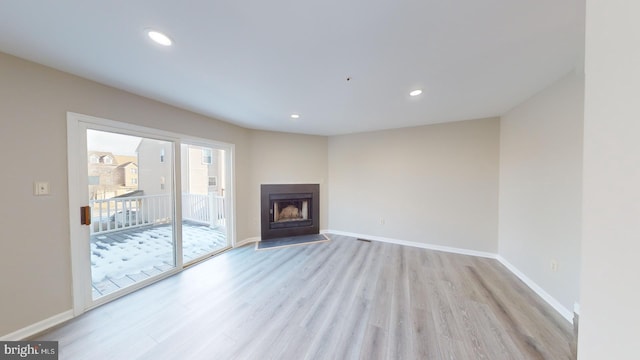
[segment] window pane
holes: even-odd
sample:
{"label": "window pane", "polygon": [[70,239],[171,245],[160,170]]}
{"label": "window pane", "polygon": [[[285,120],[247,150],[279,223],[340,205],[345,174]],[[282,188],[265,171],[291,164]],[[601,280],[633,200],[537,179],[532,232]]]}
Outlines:
{"label": "window pane", "polygon": [[[104,161],[92,163],[89,155],[88,176],[92,215],[92,224],[90,228],[91,274],[94,299],[110,294],[143,280],[154,277],[175,267],[175,240],[173,234],[173,176],[172,153],[173,143],[165,141],[92,130],[87,130],[88,154],[98,154]],[[163,162],[158,162],[158,153],[163,154]]]}

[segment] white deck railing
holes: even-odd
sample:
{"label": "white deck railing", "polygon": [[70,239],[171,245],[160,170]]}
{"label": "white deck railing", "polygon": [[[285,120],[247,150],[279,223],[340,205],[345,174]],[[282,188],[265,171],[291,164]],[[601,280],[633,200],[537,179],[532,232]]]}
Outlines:
{"label": "white deck railing", "polygon": [[224,197],[215,195],[212,192],[207,195],[193,194],[185,194],[182,195],[182,216],[184,220],[189,220],[194,222],[212,226],[222,226],[226,225],[226,222]]}
{"label": "white deck railing", "polygon": [[[96,234],[149,225],[167,223],[171,220],[172,216],[170,196],[167,194],[157,195],[134,196],[101,200],[91,200],[92,219],[91,234]],[[207,195],[182,194],[183,219],[211,226],[224,226],[226,221],[224,201],[224,197],[211,194]]]}

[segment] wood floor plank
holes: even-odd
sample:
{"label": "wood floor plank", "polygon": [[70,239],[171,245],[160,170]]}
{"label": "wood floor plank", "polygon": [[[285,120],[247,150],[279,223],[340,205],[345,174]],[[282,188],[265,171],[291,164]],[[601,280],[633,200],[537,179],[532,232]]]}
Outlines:
{"label": "wood floor plank", "polygon": [[[300,278],[307,280],[305,293],[300,300],[301,308],[295,314],[283,318],[279,330],[274,339],[266,339],[263,345],[258,344],[256,348],[268,358],[281,359],[287,354],[296,358],[304,358],[307,353],[307,349],[314,338],[312,334],[320,328],[321,322],[308,318],[307,315],[312,315],[324,314],[322,305],[327,305],[326,299],[330,294],[329,290],[334,279],[333,272],[327,269],[345,269],[349,266],[348,260],[338,256],[330,256],[326,258],[313,256],[309,259],[311,263],[320,263],[324,266],[310,266],[314,273],[307,276],[301,273]],[[320,316],[314,316],[318,320],[322,320]],[[269,348],[267,352],[263,352],[265,348]],[[317,327],[309,326],[314,323]],[[317,261],[322,259],[327,261]]]}
{"label": "wood floor plank", "polygon": [[162,281],[91,311],[36,338],[59,341],[61,359],[261,359],[573,359],[570,344],[574,341],[571,327],[553,309],[495,260],[376,242],[364,242],[348,237],[329,234],[330,242],[256,252],[251,245],[228,251]]}
{"label": "wood floor plank", "polygon": [[359,355],[359,360],[379,360],[386,359],[387,337],[388,339],[387,333],[381,327],[369,324],[366,329]]}
{"label": "wood floor plank", "polygon": [[315,337],[307,353],[306,359],[326,359],[329,354],[336,351],[336,348],[340,342],[340,334],[343,326],[347,326],[344,321],[346,310],[354,300],[357,290],[354,285],[357,281],[359,270],[363,268],[367,262],[368,247],[358,244],[356,253],[345,272],[341,274],[341,277],[336,285],[335,290],[326,300],[329,303],[322,324],[318,330],[318,334],[323,336]]}
{"label": "wood floor plank", "polygon": [[393,291],[390,324],[388,331],[389,338],[387,344],[387,359],[405,359],[413,357],[411,353],[413,338],[411,332],[409,308],[410,306],[408,272],[406,258],[406,248],[402,247],[393,247],[396,253],[395,260],[394,287]]}
{"label": "wood floor plank", "polygon": [[437,331],[432,314],[433,309],[430,307],[429,298],[429,291],[432,287],[430,284],[429,267],[425,266],[426,257],[420,255],[425,253],[423,252],[409,251],[407,254],[409,266],[408,265],[409,285],[410,307],[410,317],[412,334],[415,339],[412,344],[413,348],[412,353],[421,359],[431,359],[438,358],[439,348],[436,335]]}
{"label": "wood floor plank", "polygon": [[376,280],[381,269],[381,262],[377,261],[375,244],[365,242],[359,245],[368,248],[367,255],[364,266],[357,272],[357,277],[353,283],[356,291],[348,307],[344,309],[343,316],[344,319],[342,328],[338,337],[339,341],[335,349],[335,354],[342,359],[358,359],[364,339],[366,329],[368,325],[371,311],[371,304],[376,286]]}

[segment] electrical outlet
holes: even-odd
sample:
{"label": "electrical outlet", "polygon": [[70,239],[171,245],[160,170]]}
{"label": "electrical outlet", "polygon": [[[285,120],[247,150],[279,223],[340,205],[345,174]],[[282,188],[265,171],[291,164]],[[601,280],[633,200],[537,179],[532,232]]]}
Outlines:
{"label": "electrical outlet", "polygon": [[556,260],[552,260],[550,266],[552,272],[557,272],[558,270],[558,262]]}

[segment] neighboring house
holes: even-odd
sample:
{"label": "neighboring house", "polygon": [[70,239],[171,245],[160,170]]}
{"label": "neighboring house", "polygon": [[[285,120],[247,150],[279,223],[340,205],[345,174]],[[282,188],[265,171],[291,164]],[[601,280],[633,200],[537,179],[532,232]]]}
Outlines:
{"label": "neighboring house", "polygon": [[90,196],[90,200],[109,198],[118,195],[117,190],[118,186],[115,179],[114,174],[117,163],[113,154],[109,152],[89,151],[88,156],[88,180]]}
{"label": "neighboring house", "polygon": [[[181,152],[181,165],[189,170],[182,172],[182,193],[205,195],[212,193],[216,195],[223,195],[225,186],[224,181],[224,158],[222,150],[214,149],[192,145],[182,145]],[[173,160],[172,143],[150,139],[142,139],[137,149],[139,170],[138,179],[138,188],[145,191],[145,195],[169,194],[172,187],[172,177],[171,164]]]}
{"label": "neighboring house", "polygon": [[[118,159],[121,157],[110,152],[88,151],[88,178],[90,197],[91,200],[107,199],[133,191],[137,190],[137,185],[138,179],[137,170],[138,166],[132,161],[119,165]],[[135,157],[123,157],[129,159],[135,159]]]}
{"label": "neighboring house", "polygon": [[142,170],[138,174],[138,189],[143,190],[146,195],[170,194],[173,186],[172,167],[173,158],[172,147],[172,143],[164,141],[144,138],[140,142],[136,151],[138,154],[138,168]]}
{"label": "neighboring house", "polygon": [[181,152],[181,162],[183,167],[189,170],[182,172],[182,193],[205,195],[211,193],[218,195],[223,195],[225,186],[224,181],[224,158],[223,151],[209,148],[192,145],[182,145]]}
{"label": "neighboring house", "polygon": [[135,190],[138,186],[138,167],[136,163],[132,162],[126,162],[121,165],[117,166],[115,173],[115,180],[118,185]]}
{"label": "neighboring house", "polygon": [[182,203],[183,217],[189,220],[213,226],[224,225],[225,221],[223,196],[225,187],[224,178],[225,159],[224,151],[195,145],[181,144],[181,170]]}

